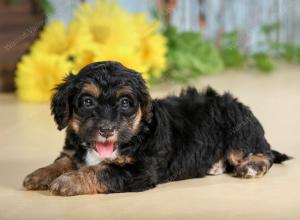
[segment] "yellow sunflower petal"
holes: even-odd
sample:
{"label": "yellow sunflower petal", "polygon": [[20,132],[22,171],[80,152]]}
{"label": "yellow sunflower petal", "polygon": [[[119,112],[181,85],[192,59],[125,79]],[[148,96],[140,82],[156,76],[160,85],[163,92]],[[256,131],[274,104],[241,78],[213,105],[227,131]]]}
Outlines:
{"label": "yellow sunflower petal", "polygon": [[17,95],[21,100],[35,102],[40,102],[49,101],[53,92],[52,90],[69,72],[71,68],[70,63],[66,62],[61,56],[39,52],[24,56],[22,60],[17,67],[16,75]]}
{"label": "yellow sunflower petal", "polygon": [[58,21],[56,21],[47,25],[42,32],[41,31],[40,37],[33,45],[31,50],[33,51],[57,54],[61,54],[65,52],[66,51],[68,47],[68,43],[67,38],[65,31],[65,27],[63,23]]}

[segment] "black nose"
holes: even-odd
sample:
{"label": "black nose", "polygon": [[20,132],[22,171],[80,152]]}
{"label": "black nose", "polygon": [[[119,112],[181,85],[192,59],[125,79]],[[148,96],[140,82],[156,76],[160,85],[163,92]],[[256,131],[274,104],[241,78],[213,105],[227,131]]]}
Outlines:
{"label": "black nose", "polygon": [[111,127],[102,127],[102,125],[99,129],[99,131],[100,135],[106,137],[106,138],[112,136],[114,133],[114,129],[116,128],[109,126]]}

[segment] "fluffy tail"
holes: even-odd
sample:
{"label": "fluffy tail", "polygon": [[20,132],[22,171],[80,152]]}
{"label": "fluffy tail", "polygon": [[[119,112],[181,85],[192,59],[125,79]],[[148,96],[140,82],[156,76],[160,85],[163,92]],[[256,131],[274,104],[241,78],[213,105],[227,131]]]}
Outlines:
{"label": "fluffy tail", "polygon": [[282,163],[284,161],[289,160],[294,158],[292,157],[291,157],[285,154],[283,154],[277,151],[273,150],[272,149],[272,153],[274,157],[274,158],[273,162],[276,163]]}

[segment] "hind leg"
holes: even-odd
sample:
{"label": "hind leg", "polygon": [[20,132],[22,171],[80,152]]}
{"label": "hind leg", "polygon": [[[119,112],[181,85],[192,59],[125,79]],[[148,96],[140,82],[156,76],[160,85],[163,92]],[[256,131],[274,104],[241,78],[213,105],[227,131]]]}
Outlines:
{"label": "hind leg", "polygon": [[268,155],[260,153],[255,154],[249,153],[251,154],[245,154],[241,151],[233,151],[228,154],[228,162],[233,168],[233,176],[243,178],[252,178],[261,177],[265,175],[272,165],[272,160]]}

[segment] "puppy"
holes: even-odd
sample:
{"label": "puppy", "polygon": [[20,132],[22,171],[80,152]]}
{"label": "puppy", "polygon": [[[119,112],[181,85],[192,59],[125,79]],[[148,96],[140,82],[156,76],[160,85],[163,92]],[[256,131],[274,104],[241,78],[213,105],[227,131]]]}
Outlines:
{"label": "puppy", "polygon": [[249,108],[239,102],[228,93],[220,95],[209,87],[202,93],[193,88],[182,91],[179,96],[170,96],[164,99],[152,100],[144,81],[139,73],[127,68],[116,62],[98,62],[87,65],[76,75],[70,74],[58,87],[52,100],[51,109],[59,130],[66,128],[66,137],[63,149],[59,157],[50,165],[39,169],[28,175],[22,185],[29,190],[50,190],[53,195],[71,196],[85,194],[143,191],[154,187],[159,183],[218,174],[229,171],[234,177],[249,178],[261,177],[270,169],[273,163],[280,163],[290,158],[286,155],[270,149],[270,145],[264,137],[264,131],[261,125]]}

